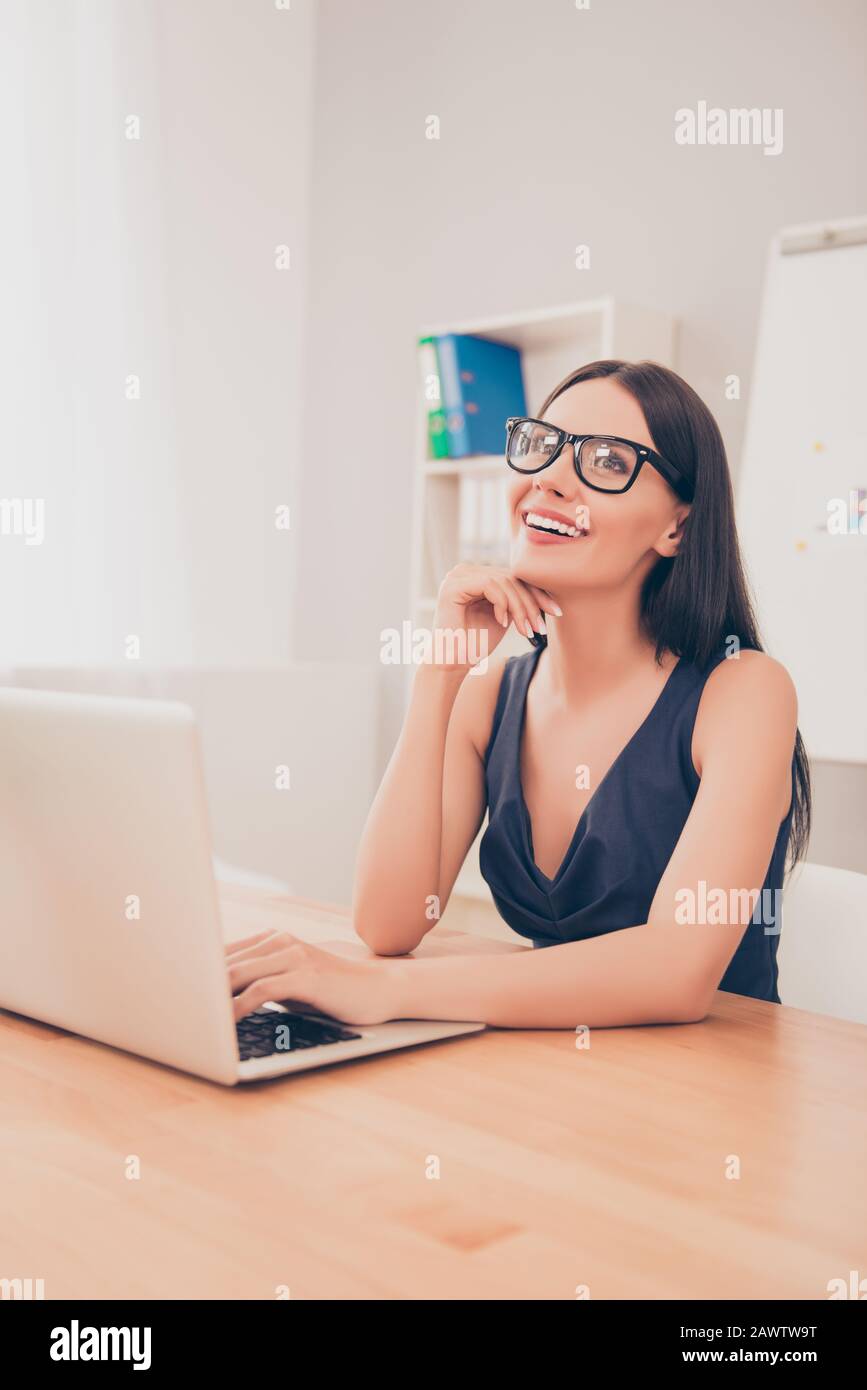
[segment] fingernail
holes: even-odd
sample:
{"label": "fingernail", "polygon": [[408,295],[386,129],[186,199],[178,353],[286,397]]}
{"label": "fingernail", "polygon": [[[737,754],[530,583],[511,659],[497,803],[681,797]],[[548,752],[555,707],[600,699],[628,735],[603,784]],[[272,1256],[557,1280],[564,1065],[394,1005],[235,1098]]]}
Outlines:
{"label": "fingernail", "polygon": [[507,616],[505,616],[500,620],[505,629],[509,624],[509,620]]}
{"label": "fingernail", "polygon": [[556,604],[552,604],[553,610],[556,616],[563,616],[562,609]]}
{"label": "fingernail", "polygon": [[540,615],[537,622],[537,631],[547,636],[547,628],[545,624],[544,617]]}
{"label": "fingernail", "polygon": [[526,634],[531,641],[536,635],[530,623],[528,621],[525,625]]}

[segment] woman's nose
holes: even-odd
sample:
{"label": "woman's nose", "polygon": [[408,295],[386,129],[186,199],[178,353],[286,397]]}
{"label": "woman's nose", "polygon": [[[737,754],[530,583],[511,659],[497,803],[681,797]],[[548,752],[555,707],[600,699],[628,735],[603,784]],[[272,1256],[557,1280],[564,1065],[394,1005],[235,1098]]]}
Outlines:
{"label": "woman's nose", "polygon": [[560,497],[569,498],[576,497],[580,490],[580,480],[575,465],[574,444],[566,443],[555,460],[546,468],[534,477],[534,485],[541,491],[546,490],[554,492]]}

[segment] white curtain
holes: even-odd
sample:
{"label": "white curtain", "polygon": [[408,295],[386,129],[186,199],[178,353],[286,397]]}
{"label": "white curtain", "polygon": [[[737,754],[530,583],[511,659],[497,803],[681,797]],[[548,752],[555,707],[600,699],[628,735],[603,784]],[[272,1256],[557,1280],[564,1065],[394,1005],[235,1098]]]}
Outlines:
{"label": "white curtain", "polygon": [[[125,638],[140,638],[142,665],[252,666],[286,662],[290,654],[296,481],[305,386],[305,315],[316,8],[312,0],[294,0],[290,9],[238,0],[0,0],[0,169],[0,664],[126,664]],[[15,533],[15,505],[41,499],[45,505],[45,536],[40,546]],[[275,530],[275,509],[289,505],[293,531]],[[277,268],[275,250],[285,245],[291,250],[290,269]]]}
{"label": "white curtain", "polygon": [[[163,226],[159,89],[155,37],[157,7],[146,0],[65,0],[55,3],[3,0],[0,120],[4,132],[3,307],[0,328],[2,479],[6,524],[0,539],[0,630],[3,664],[126,662],[128,636],[139,638],[143,662],[185,660],[191,645],[186,543],[180,517]],[[15,528],[16,502],[44,503],[44,539],[37,545]]]}

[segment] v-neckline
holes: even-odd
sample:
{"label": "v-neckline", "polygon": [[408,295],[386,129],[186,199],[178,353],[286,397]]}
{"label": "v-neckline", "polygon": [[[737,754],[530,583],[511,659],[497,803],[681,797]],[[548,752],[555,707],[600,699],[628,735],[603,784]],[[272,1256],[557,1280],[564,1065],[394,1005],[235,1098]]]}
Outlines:
{"label": "v-neckline", "polygon": [[672,668],[656,699],[645,717],[612,762],[582,811],[562,859],[553,877],[546,875],[536,863],[531,818],[524,794],[522,774],[522,748],[529,688],[538,666],[538,659],[544,647],[539,647],[537,651],[528,677],[525,683],[521,704],[517,738],[515,744],[517,765],[516,770],[516,782],[523,825],[525,846],[529,864],[535,874],[547,885],[552,887],[557,884],[572,859],[576,843],[592,806],[622,760],[658,711],[666,694],[672,685],[673,679],[683,665],[683,658],[679,657]]}

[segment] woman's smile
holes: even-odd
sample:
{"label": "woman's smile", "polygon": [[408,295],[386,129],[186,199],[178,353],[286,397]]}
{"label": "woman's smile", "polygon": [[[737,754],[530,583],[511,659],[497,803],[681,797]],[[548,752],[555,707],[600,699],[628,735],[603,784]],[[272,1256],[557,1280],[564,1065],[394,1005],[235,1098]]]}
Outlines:
{"label": "woman's smile", "polygon": [[587,534],[587,528],[576,524],[560,513],[544,508],[528,506],[521,510],[522,526],[530,543],[536,545],[545,545],[569,543],[584,538]]}

